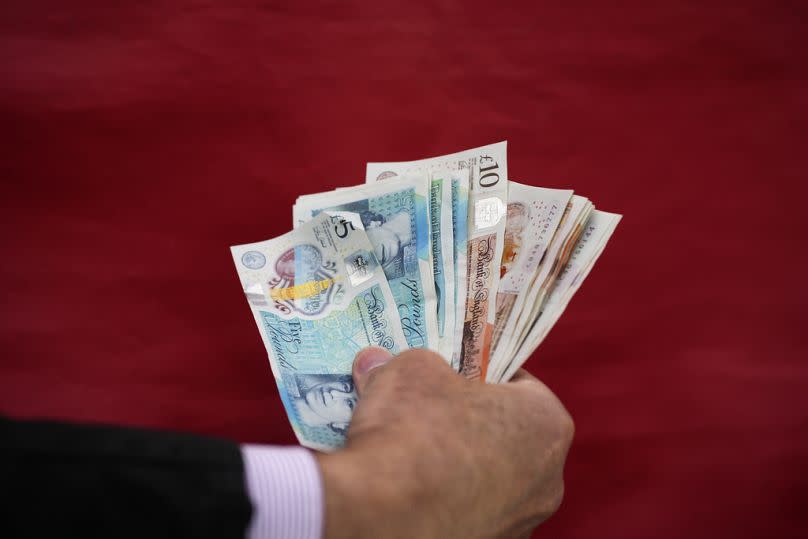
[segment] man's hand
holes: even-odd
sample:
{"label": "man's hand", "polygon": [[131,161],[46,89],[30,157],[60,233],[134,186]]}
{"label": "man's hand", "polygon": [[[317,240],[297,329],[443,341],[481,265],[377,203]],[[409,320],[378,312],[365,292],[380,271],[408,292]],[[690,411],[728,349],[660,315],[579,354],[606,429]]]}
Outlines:
{"label": "man's hand", "polygon": [[520,371],[512,382],[498,386],[471,382],[454,373],[440,356],[424,350],[411,350],[393,358],[383,349],[371,348],[359,352],[352,369],[360,401],[352,420],[345,449],[331,455],[317,455],[326,487],[326,537],[404,537],[408,538],[483,537],[511,537],[525,535],[557,510],[563,495],[563,466],[574,432],[572,419],[551,390],[525,371]]}

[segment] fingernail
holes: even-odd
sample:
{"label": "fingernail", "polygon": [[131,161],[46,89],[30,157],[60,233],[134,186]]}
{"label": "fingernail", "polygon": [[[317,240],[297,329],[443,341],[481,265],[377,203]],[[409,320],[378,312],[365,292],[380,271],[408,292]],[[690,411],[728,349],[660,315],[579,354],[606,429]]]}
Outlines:
{"label": "fingernail", "polygon": [[391,353],[385,349],[376,347],[372,347],[361,350],[355,359],[357,366],[357,372],[360,374],[365,374],[373,369],[389,362],[393,357]]}

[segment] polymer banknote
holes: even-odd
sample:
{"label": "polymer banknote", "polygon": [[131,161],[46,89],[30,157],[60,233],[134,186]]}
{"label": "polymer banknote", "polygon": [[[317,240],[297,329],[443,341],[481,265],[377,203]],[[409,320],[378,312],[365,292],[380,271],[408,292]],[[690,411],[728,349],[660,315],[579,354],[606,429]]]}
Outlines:
{"label": "polymer banknote", "polygon": [[454,249],[453,230],[453,205],[451,176],[433,173],[430,179],[429,213],[432,256],[431,260],[437,301],[436,312],[439,338],[438,352],[448,360],[452,357],[454,334],[455,310],[455,285],[453,253]]}
{"label": "polymer banknote", "polygon": [[[431,243],[431,265],[434,278],[434,287],[436,294],[436,320],[438,328],[438,345],[434,348],[448,360],[454,357],[455,329],[457,316],[458,292],[456,270],[457,266],[456,251],[458,245],[462,243],[464,251],[461,271],[465,269],[465,247],[467,239],[467,231],[465,219],[467,219],[468,187],[467,174],[446,169],[439,173],[434,172],[429,175],[429,232]],[[393,175],[380,178],[390,181],[397,181],[406,176]],[[457,230],[457,212],[462,212],[461,228]],[[341,192],[346,188],[338,188],[337,192]],[[458,242],[454,242],[457,234]],[[460,196],[466,197],[461,201]]]}
{"label": "polymer banknote", "polygon": [[358,215],[391,288],[406,340],[410,348],[427,348],[438,351],[439,338],[437,319],[437,301],[432,263],[431,236],[429,232],[429,182],[425,176],[408,176],[378,185],[361,185],[330,192],[299,197],[293,209],[293,220],[296,227],[324,211],[341,214],[345,212]]}
{"label": "polymer banknote", "polygon": [[358,216],[334,216],[322,213],[309,222],[282,236],[267,241],[231,247],[232,256],[251,311],[267,351],[272,371],[291,425],[301,444],[315,449],[329,451],[342,447],[357,398],[351,375],[355,353],[368,346],[380,346],[395,354],[408,346],[395,308],[395,301],[379,261]]}
{"label": "polymer banknote", "polygon": [[554,236],[572,194],[572,190],[550,189],[525,185],[510,180],[509,184],[507,214],[503,253],[500,264],[500,282],[496,300],[496,314],[492,345],[495,350],[503,333],[514,326],[518,312],[513,312],[519,294],[525,291],[532,283],[544,258],[548,244]]}
{"label": "polymer banknote", "polygon": [[366,182],[372,183],[407,174],[429,174],[442,171],[468,169],[470,180],[467,251],[467,276],[464,292],[458,299],[464,302],[464,311],[461,319],[463,326],[460,343],[454,342],[455,348],[459,347],[458,369],[468,379],[484,380],[488,366],[491,340],[495,318],[495,297],[499,282],[499,262],[502,256],[507,206],[508,174],[507,169],[507,142],[501,142],[448,155],[407,162],[368,163],[366,169]]}
{"label": "polymer banknote", "polygon": [[584,227],[583,231],[575,245],[567,262],[562,269],[553,286],[534,325],[529,332],[522,347],[504,370],[501,376],[493,381],[499,383],[508,381],[542,342],[563,313],[571,299],[578,290],[599,258],[621,219],[620,215],[597,210],[593,210]]}
{"label": "polymer banknote", "polygon": [[465,295],[467,274],[468,210],[469,184],[469,169],[464,169],[450,171],[452,186],[452,224],[453,234],[454,292],[455,302],[453,306],[454,314],[452,318],[454,326],[452,342],[451,361],[452,367],[459,371],[462,338],[463,334],[465,307]]}
{"label": "polymer banknote", "polygon": [[527,333],[535,322],[541,310],[541,306],[562,267],[566,262],[582,230],[583,224],[594,207],[586,197],[573,195],[566,206],[551,242],[534,278],[516,298],[513,306],[509,321],[506,325],[492,353],[492,368],[486,380],[491,381],[501,376],[503,370],[510,362],[523,343]]}

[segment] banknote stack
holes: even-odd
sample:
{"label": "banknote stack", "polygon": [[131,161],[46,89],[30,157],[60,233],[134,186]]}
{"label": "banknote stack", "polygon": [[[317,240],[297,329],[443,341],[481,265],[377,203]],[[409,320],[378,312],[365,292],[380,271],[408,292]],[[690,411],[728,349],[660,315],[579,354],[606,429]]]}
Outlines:
{"label": "banknote stack", "polygon": [[505,141],[449,155],[409,162],[367,163],[365,184],[298,197],[292,213],[292,231],[274,239],[231,247],[241,284],[269,356],[269,360],[287,415],[301,444],[324,451],[341,447],[357,400],[350,371],[355,354],[366,346],[379,346],[395,353],[411,348],[425,348],[438,352],[462,377],[483,382],[500,383],[508,381],[548,334],[604,249],[621,216],[595,209],[591,201],[568,190],[536,187],[509,181]]}

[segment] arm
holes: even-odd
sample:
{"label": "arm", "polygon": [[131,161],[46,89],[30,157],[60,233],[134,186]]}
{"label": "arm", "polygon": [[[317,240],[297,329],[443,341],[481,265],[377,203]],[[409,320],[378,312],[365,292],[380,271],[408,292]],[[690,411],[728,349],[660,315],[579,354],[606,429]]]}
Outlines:
{"label": "arm", "polygon": [[242,537],[252,514],[250,501],[245,490],[241,452],[238,445],[227,441],[175,433],[96,425],[73,425],[49,421],[15,421],[0,418],[0,475],[3,485],[1,502],[5,515],[0,524],[0,537],[84,536],[139,537],[165,536],[205,538]]}
{"label": "arm", "polygon": [[167,536],[178,537],[244,537],[246,531],[250,539],[318,536],[324,524],[326,537],[511,537],[527,533],[557,510],[563,493],[563,466],[574,428],[568,414],[549,389],[523,370],[510,384],[495,386],[469,382],[454,373],[438,355],[417,349],[393,358],[381,349],[368,349],[357,355],[353,375],[361,399],[354,415],[346,448],[331,455],[313,454],[302,448],[239,447],[234,443],[188,435],[112,427],[70,425],[51,422],[19,422],[0,419],[0,476],[4,484],[1,505],[12,510],[0,526],[0,536],[16,537],[75,534],[121,537]]}
{"label": "arm", "polygon": [[0,475],[3,485],[0,503],[7,510],[0,526],[0,537],[78,536],[228,538],[264,539],[274,537],[316,538],[322,536],[323,498],[319,469],[311,452],[303,448],[237,444],[224,440],[170,432],[97,425],[81,425],[52,421],[16,421],[0,418]]}

